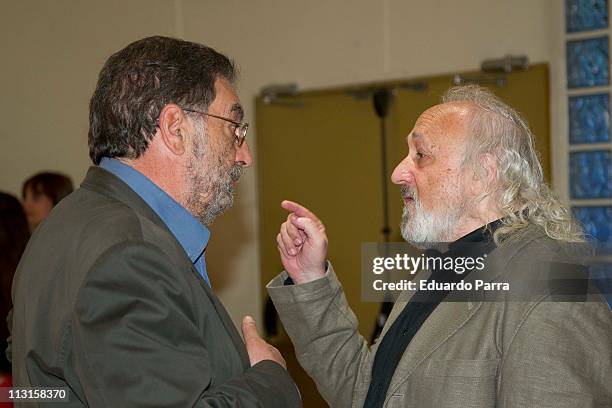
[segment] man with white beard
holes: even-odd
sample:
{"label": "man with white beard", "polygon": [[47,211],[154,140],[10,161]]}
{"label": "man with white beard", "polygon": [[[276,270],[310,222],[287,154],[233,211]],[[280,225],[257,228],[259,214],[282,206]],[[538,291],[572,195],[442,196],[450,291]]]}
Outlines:
{"label": "man with white beard", "polygon": [[[287,200],[281,205],[290,212],[276,239],[285,271],[268,284],[268,291],[293,342],[300,363],[314,379],[321,394],[332,407],[579,407],[612,406],[612,391],[608,385],[612,376],[612,317],[603,297],[597,293],[585,301],[570,301],[570,297],[559,297],[568,289],[565,281],[539,287],[543,275],[577,269],[574,256],[576,248],[584,248],[584,232],[545,184],[529,128],[520,115],[489,92],[475,85],[450,89],[442,103],[423,112],[407,139],[409,153],[393,172],[392,181],[400,186],[405,207],[401,227],[404,239],[417,247],[432,247],[426,243],[449,242],[445,256],[455,257],[471,251],[488,256],[488,269],[470,272],[468,278],[517,285],[522,291],[518,300],[504,296],[493,301],[480,291],[471,292],[463,301],[449,301],[454,292],[403,293],[395,304],[380,337],[370,348],[358,331],[358,322],[348,305],[331,263],[327,261],[327,239],[324,225],[309,209]],[[423,270],[421,279],[436,279],[447,283],[462,279],[457,274]]]}

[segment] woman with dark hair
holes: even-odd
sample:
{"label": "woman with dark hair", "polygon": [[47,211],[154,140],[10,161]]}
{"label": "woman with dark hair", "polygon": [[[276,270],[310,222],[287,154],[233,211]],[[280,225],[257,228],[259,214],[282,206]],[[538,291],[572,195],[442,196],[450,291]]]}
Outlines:
{"label": "woman with dark hair", "polygon": [[56,204],[73,191],[73,187],[71,179],[67,176],[60,173],[42,172],[31,177],[24,182],[22,189],[23,209],[27,218],[31,231],[45,219]]}
{"label": "woman with dark hair", "polygon": [[12,307],[11,294],[11,287],[14,274],[22,254],[28,241],[30,233],[24,212],[17,198],[9,194],[0,192],[0,372],[5,373],[11,373],[11,366],[5,355],[4,350],[6,350],[7,344],[6,340],[9,334],[6,319],[9,311]]}

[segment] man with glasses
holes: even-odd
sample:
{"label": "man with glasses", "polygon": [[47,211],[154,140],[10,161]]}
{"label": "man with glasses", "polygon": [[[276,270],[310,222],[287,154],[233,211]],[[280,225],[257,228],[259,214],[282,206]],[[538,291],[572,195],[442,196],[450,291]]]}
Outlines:
{"label": "man with glasses", "polygon": [[233,203],[234,188],[244,169],[252,164],[251,153],[245,139],[248,127],[234,86],[235,70],[228,58],[205,46],[164,37],[153,37],[134,42],[110,57],[103,68],[90,103],[89,153],[93,162],[79,190],[63,201],[35,233],[15,277],[11,347],[15,385],[22,387],[65,387],[70,395],[70,406],[257,407],[301,407],[299,394],[278,351],[258,336],[254,320],[247,316],[243,322],[244,343],[210,286],[204,257],[209,235],[208,226]]}

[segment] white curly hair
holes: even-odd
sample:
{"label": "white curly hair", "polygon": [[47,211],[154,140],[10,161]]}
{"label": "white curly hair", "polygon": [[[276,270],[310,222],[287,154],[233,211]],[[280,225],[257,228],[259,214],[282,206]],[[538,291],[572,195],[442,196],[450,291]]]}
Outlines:
{"label": "white curly hair", "polygon": [[503,215],[502,225],[494,232],[494,239],[497,245],[512,237],[515,233],[531,224],[538,226],[552,239],[568,242],[580,242],[585,240],[583,229],[573,216],[570,210],[562,204],[544,181],[542,168],[534,146],[532,134],[526,122],[520,114],[503,102],[490,91],[477,85],[466,85],[450,88],[443,97],[443,103],[456,102],[464,102],[468,104],[471,116],[468,125],[468,139],[465,158],[463,164],[465,170],[471,169],[477,174],[483,174],[484,168],[480,165],[482,154],[490,154],[498,164],[495,180],[478,199],[490,195]]}

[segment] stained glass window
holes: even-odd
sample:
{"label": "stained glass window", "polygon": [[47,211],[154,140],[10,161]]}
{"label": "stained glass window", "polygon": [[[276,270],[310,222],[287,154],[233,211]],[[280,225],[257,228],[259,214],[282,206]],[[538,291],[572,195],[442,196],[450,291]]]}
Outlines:
{"label": "stained glass window", "polygon": [[[612,206],[594,206],[592,207],[574,207],[573,211],[576,217],[582,224],[589,239],[594,244],[595,256],[609,256],[612,252]],[[599,290],[606,295],[609,304],[612,306],[612,263],[604,261],[596,262],[589,267],[591,276]]]}
{"label": "stained glass window", "polygon": [[585,229],[585,232],[593,239],[601,243],[612,243],[612,206],[580,206],[578,207],[573,207],[573,211],[576,217],[582,224]]}
{"label": "stained glass window", "polygon": [[610,150],[601,150],[597,151],[588,151],[574,152],[570,153],[570,194],[573,199],[612,198],[612,176],[610,154]]}
{"label": "stained glass window", "polygon": [[[572,210],[577,219],[582,223],[595,251],[595,263],[591,265],[590,272],[594,282],[605,295],[610,306],[612,306],[612,264],[606,258],[612,256],[612,193],[612,151],[610,121],[610,92],[607,90],[602,93],[570,96],[568,101],[569,127],[568,131],[570,145],[574,145],[569,155],[569,186],[570,196],[574,203]],[[608,15],[608,0],[565,0],[565,15],[567,36],[566,49],[567,87],[571,89],[610,86],[609,47],[608,35],[595,37],[591,34],[581,35],[582,39],[578,39],[570,33],[586,32],[609,28]],[[584,146],[574,146],[588,143],[601,143],[610,147],[593,147],[598,150],[589,150]],[[598,202],[581,201],[599,198]]]}
{"label": "stained glass window", "polygon": [[607,0],[565,0],[566,28],[567,32],[575,32],[592,30],[606,28],[608,27],[608,9]]}
{"label": "stained glass window", "polygon": [[582,40],[567,41],[567,79],[569,88],[600,86],[604,86],[609,84],[609,64],[608,60],[609,50],[609,41],[607,36]]}
{"label": "stained glass window", "polygon": [[605,142],[610,140],[610,113],[609,94],[586,95],[569,97],[569,125],[570,143],[574,144],[583,143]]}

